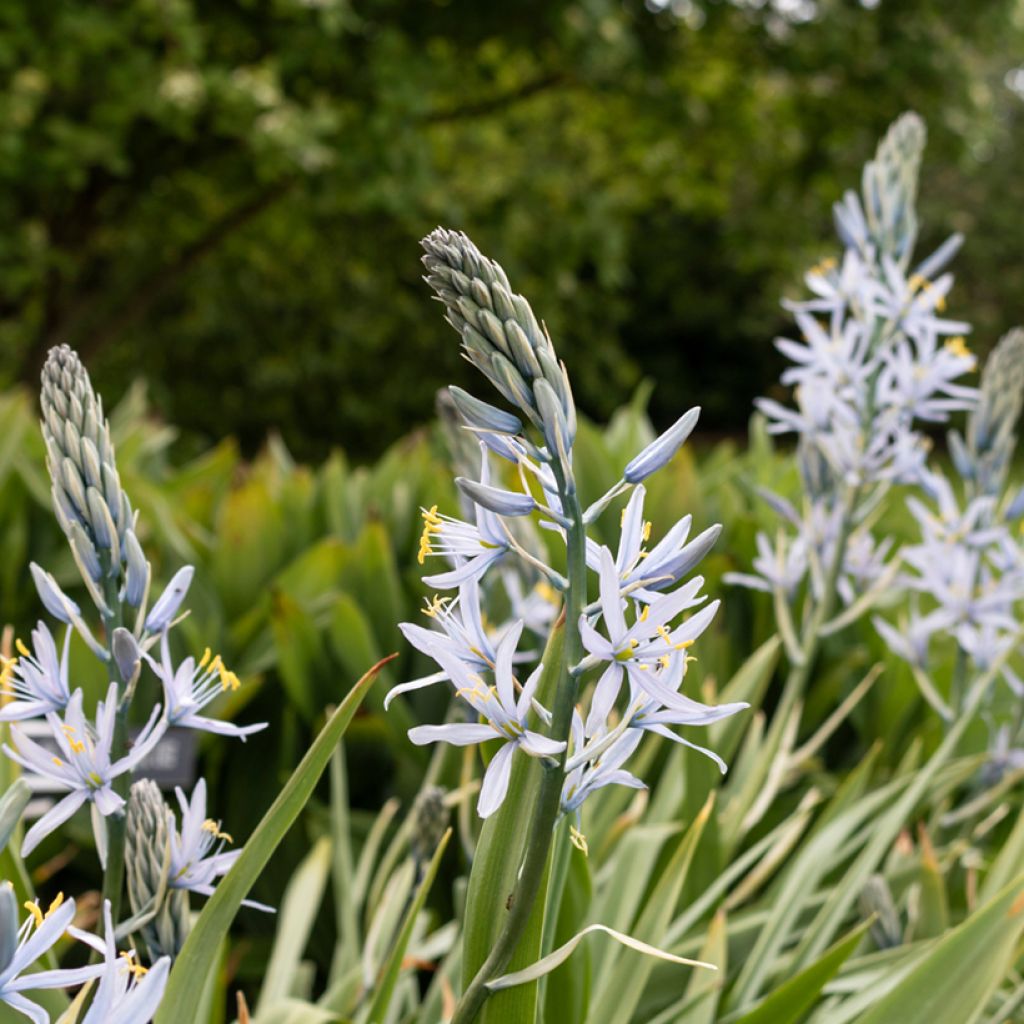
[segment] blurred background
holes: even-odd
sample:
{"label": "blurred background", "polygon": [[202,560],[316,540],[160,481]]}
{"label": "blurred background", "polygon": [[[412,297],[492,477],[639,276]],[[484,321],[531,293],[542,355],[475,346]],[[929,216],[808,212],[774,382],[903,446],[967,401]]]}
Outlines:
{"label": "blurred background", "polygon": [[429,415],[436,387],[468,378],[455,337],[437,315],[419,278],[418,239],[438,223],[465,230],[504,266],[549,325],[587,413],[603,420],[648,377],[659,381],[649,407],[656,426],[699,401],[705,431],[743,432],[752,400],[777,377],[772,337],[786,326],[778,298],[799,291],[801,270],[830,251],[830,205],[856,178],[885,126],[906,108],[917,109],[930,126],[922,195],[923,251],[954,229],[967,232],[953,307],[976,324],[975,346],[983,352],[1004,328],[1024,318],[1024,177],[1024,8],[1015,0],[946,4],[922,0],[525,0],[484,5],[469,0],[215,0],[110,0],[103,2],[9,0],[0,15],[0,387],[34,381],[48,347],[66,341],[82,351],[100,391],[117,396],[139,377],[148,381],[153,405],[195,449],[230,434],[251,454],[274,428],[300,458],[317,459],[338,445],[357,463],[371,459]]}

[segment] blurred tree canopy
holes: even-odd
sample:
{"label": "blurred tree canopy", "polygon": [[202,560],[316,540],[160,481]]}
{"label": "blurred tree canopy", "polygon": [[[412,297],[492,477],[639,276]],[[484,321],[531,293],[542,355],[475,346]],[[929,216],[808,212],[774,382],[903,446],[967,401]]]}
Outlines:
{"label": "blurred tree canopy", "polygon": [[981,348],[1024,315],[1022,99],[1006,82],[1022,52],[1024,25],[1017,0],[938,5],[932,0],[758,2],[754,0],[524,0],[512,5],[466,0],[106,0],[8,0],[0,9],[0,383],[33,378],[48,346],[65,341],[78,346],[109,396],[144,374],[167,417],[201,436],[237,432],[251,448],[274,426],[304,456],[340,443],[357,459],[375,454],[428,412],[436,386],[468,376],[456,343],[419,281],[417,240],[438,222],[467,230],[546,318],[589,413],[603,417],[647,376],[656,378],[654,420],[694,401],[706,407],[706,425],[735,430],[776,373],[771,338],[784,324],[778,296],[798,289],[801,269],[828,251],[830,207],[896,114],[913,107],[927,119],[931,135],[923,178],[924,245],[957,228],[968,233],[954,308],[977,323]]}

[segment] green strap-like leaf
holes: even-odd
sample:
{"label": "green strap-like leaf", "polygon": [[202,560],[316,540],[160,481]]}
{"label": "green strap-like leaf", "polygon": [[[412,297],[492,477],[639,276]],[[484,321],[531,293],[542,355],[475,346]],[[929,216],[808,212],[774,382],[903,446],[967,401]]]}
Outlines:
{"label": "green strap-like leaf", "polygon": [[972,1024],[980,1019],[990,998],[1011,968],[1015,949],[1024,931],[1024,876],[1020,876],[992,900],[939,940],[908,976],[874,1005],[858,1024],[934,1024],[945,1021]]}
{"label": "green strap-like leaf", "polygon": [[359,680],[330,718],[245,846],[241,855],[203,908],[172,970],[165,995],[155,1020],[157,1024],[195,1024],[205,977],[216,959],[218,944],[227,933],[241,904],[279,844],[307,802],[358,707],[381,668],[390,658],[378,663]]}
{"label": "green strap-like leaf", "polygon": [[564,963],[587,935],[598,931],[608,935],[624,946],[651,957],[682,965],[700,967],[716,970],[715,965],[685,958],[679,957],[599,923],[586,927],[561,946],[546,957],[524,969],[495,979],[487,984],[487,988],[492,991],[497,991],[536,981]]}
{"label": "green strap-like leaf", "polygon": [[364,1019],[367,1024],[383,1024],[398,980],[404,958],[417,920],[436,877],[441,860],[453,831],[449,828],[445,833],[435,851],[422,881],[418,888],[412,904],[406,914],[394,945],[385,964],[375,991],[373,1001]]}
{"label": "green strap-like leaf", "polygon": [[255,1011],[257,1018],[261,1019],[264,1011],[278,1001],[293,996],[293,981],[322,901],[331,866],[332,844],[328,837],[321,837],[299,865],[288,884],[277,915],[277,930]]}
{"label": "green strap-like leaf", "polygon": [[[865,921],[827,951],[820,959],[773,991],[767,998],[751,1011],[739,1018],[724,1018],[737,1024],[797,1024],[817,1000],[825,984],[833,978],[858,945],[871,922]],[[902,1018],[894,1017],[889,1024],[903,1023]]]}

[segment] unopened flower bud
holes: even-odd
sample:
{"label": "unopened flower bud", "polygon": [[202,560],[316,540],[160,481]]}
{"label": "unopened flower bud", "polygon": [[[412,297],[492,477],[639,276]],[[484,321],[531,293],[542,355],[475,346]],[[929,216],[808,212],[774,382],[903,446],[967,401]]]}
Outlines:
{"label": "unopened flower bud", "polygon": [[429,861],[448,826],[449,818],[449,811],[444,802],[445,789],[435,786],[428,786],[418,794],[412,810],[413,824],[410,840],[410,850],[415,861],[421,864]]}
{"label": "unopened flower bud", "polygon": [[153,919],[139,930],[153,961],[164,955],[175,957],[183,946],[190,928],[188,895],[187,890],[167,888],[166,884],[170,861],[170,837],[173,829],[172,814],[155,782],[149,780],[141,780],[132,784],[126,812],[126,842],[125,857],[128,894],[133,913],[138,914],[164,889],[164,896]]}

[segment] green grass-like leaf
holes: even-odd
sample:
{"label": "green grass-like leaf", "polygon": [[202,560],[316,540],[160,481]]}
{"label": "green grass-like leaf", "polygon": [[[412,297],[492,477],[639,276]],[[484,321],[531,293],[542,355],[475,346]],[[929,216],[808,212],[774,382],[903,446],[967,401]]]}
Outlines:
{"label": "green grass-like leaf", "polygon": [[389,658],[378,663],[359,680],[332,715],[245,846],[239,859],[221,882],[203,909],[172,970],[165,995],[155,1020],[157,1024],[195,1024],[205,976],[216,959],[218,944],[227,933],[242,902],[311,795],[331,756],[379,671]]}

